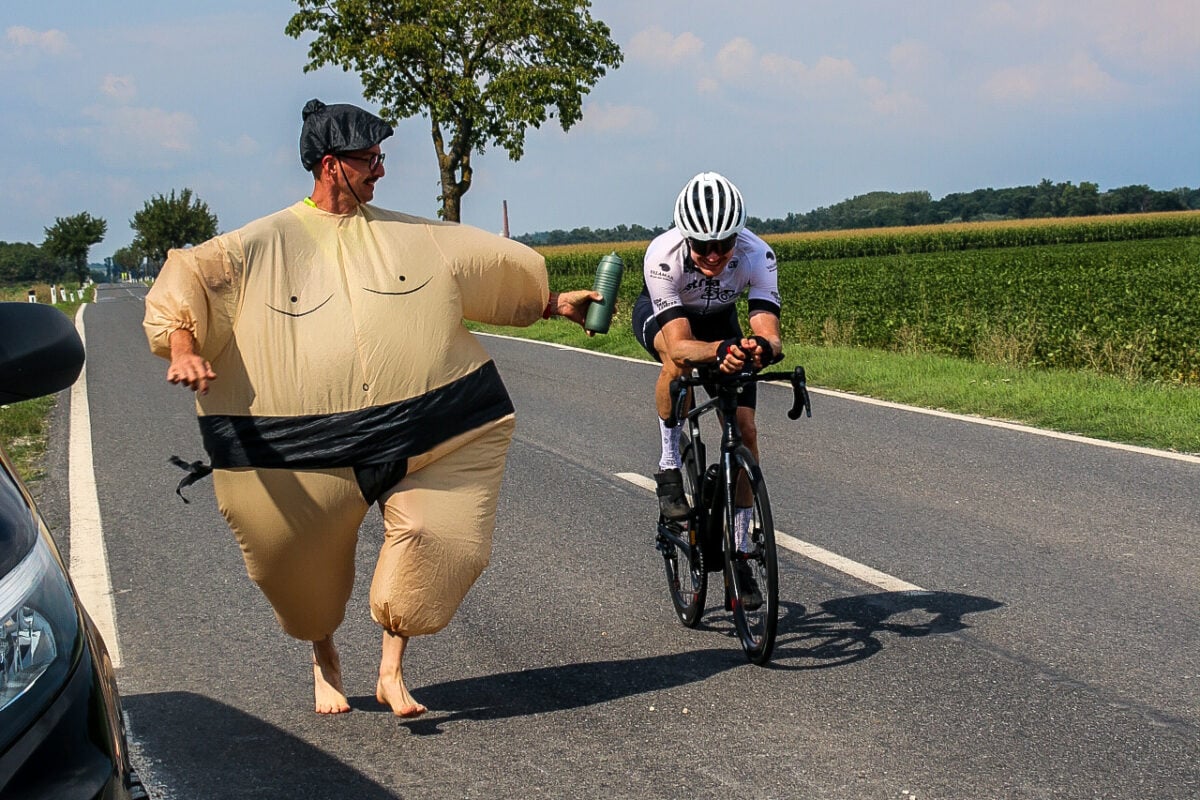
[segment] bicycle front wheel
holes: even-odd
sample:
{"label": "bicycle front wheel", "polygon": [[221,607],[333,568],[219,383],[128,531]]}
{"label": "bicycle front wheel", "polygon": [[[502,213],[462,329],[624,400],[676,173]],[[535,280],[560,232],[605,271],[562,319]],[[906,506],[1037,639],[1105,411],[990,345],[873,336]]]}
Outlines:
{"label": "bicycle front wheel", "polygon": [[761,665],[769,661],[775,643],[778,615],[778,572],[776,546],[772,515],[766,487],[760,468],[748,450],[742,446],[734,456],[736,485],[743,480],[748,481],[752,498],[748,536],[738,542],[735,518],[739,510],[732,508],[726,512],[724,544],[726,582],[734,624],[745,653],[751,662]]}

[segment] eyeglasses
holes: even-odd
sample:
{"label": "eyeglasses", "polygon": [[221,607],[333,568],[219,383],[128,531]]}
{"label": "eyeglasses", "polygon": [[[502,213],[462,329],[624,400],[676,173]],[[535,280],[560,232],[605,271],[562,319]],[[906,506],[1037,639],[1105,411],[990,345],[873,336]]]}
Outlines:
{"label": "eyeglasses", "polygon": [[701,241],[690,237],[687,239],[689,246],[694,253],[701,256],[706,256],[711,253],[715,252],[719,255],[726,255],[733,250],[737,240],[737,233],[726,238],[717,240]]}
{"label": "eyeglasses", "polygon": [[340,159],[346,159],[366,162],[370,171],[374,171],[377,167],[382,166],[387,155],[383,153],[378,153],[367,155],[355,155],[340,153],[333,155]]}

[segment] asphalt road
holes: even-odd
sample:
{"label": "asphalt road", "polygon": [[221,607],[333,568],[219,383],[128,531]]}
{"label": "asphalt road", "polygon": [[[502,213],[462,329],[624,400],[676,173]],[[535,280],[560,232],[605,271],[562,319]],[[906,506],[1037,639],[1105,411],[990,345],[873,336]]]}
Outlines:
{"label": "asphalt road", "polygon": [[[714,605],[696,631],[675,622],[653,542],[654,498],[616,473],[654,471],[658,446],[650,401],[653,366],[495,337],[487,340],[518,408],[491,564],[445,632],[413,641],[406,664],[410,689],[432,712],[415,722],[395,719],[372,696],[381,635],[369,618],[365,591],[382,529],[375,511],[361,530],[358,586],[338,637],[353,713],[327,718],[313,714],[308,646],[285,637],[244,570],[235,542],[216,510],[210,480],[190,488],[187,506],[173,492],[180,475],[166,457],[202,458],[191,397],[164,381],[165,365],[146,351],[137,287],[105,287],[85,313],[88,386],[97,487],[112,580],[122,666],[118,675],[143,777],[157,798],[848,798],[1194,798],[1200,795],[1200,493],[1200,465],[817,394],[813,419],[787,421],[788,390],[764,387],[759,412],[764,466],[780,530],[923,588],[924,592],[887,592],[785,550],[781,555],[782,630],[771,667],[749,666],[733,639],[729,617]],[[41,503],[68,549],[65,425],[57,424]]]}

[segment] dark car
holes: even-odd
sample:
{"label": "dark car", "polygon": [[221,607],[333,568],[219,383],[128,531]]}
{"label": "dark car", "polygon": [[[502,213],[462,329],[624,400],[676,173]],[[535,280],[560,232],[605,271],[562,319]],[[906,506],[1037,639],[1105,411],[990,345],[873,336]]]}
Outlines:
{"label": "dark car", "polygon": [[[105,645],[78,598],[48,528],[6,454],[0,448],[0,798],[53,798],[57,800],[131,800],[147,796],[129,761],[124,723],[114,673]],[[56,392],[73,384],[85,360],[83,345],[68,317],[53,307],[29,303],[0,303],[0,404],[8,404]]]}

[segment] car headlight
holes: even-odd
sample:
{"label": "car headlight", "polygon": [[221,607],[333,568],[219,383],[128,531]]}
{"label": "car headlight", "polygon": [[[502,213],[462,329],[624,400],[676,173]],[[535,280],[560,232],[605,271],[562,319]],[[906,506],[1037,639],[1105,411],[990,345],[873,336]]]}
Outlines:
{"label": "car headlight", "polygon": [[59,563],[42,537],[37,535],[34,545],[26,557],[0,579],[0,713],[5,721],[4,730],[15,735],[24,730],[58,694],[69,675],[79,645],[80,627],[71,590]]}

